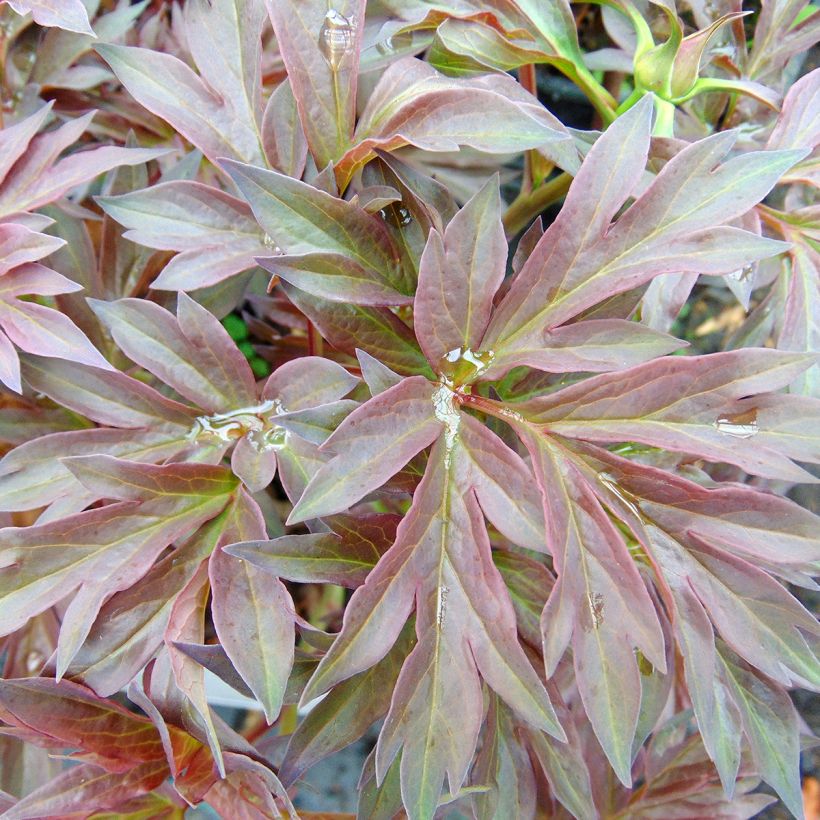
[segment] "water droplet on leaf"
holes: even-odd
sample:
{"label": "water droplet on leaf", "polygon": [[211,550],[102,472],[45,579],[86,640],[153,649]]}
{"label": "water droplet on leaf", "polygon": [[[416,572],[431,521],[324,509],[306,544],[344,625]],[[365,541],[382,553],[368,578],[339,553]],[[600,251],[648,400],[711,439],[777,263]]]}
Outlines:
{"label": "water droplet on leaf", "polygon": [[353,22],[335,9],[330,9],[326,15],[319,36],[319,48],[323,55],[330,65],[333,71],[337,71],[345,57],[352,53],[354,46],[355,32]]}
{"label": "water droplet on leaf", "polygon": [[438,371],[450,386],[460,386],[470,383],[480,376],[490,366],[495,354],[491,351],[473,351],[469,348],[455,348],[444,355],[438,364]]}
{"label": "water droplet on leaf", "polygon": [[445,468],[449,467],[451,454],[458,432],[460,421],[460,415],[456,403],[454,391],[447,384],[441,384],[434,392],[432,397],[435,417],[445,425],[445,458],[444,462]]}
{"label": "water droplet on leaf", "polygon": [[446,603],[448,592],[449,592],[448,587],[442,585],[437,588],[436,622],[438,627],[441,628],[444,622],[446,611]]}
{"label": "water droplet on leaf", "polygon": [[736,438],[745,439],[751,438],[759,432],[759,427],[757,421],[757,412],[754,408],[737,414],[725,414],[721,416],[715,421],[714,425],[719,432]]}

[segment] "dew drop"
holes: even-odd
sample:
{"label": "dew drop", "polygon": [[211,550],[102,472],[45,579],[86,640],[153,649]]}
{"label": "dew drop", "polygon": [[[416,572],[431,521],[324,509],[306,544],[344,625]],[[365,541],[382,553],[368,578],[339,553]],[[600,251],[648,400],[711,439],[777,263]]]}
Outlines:
{"label": "dew drop", "polygon": [[334,72],[338,70],[346,56],[352,53],[354,46],[355,32],[353,22],[335,9],[330,9],[326,15],[319,36],[319,46],[320,50]]}
{"label": "dew drop", "polygon": [[280,247],[276,244],[272,237],[266,233],[265,233],[262,240],[262,244],[267,248],[272,250],[277,254],[282,252]]}
{"label": "dew drop", "polygon": [[444,622],[446,611],[446,605],[447,597],[449,592],[448,587],[442,585],[437,587],[436,621],[438,627],[441,628]]}
{"label": "dew drop", "polygon": [[725,414],[721,416],[715,421],[714,426],[719,432],[736,438],[745,439],[751,438],[759,432],[759,427],[757,421],[757,412],[754,408],[749,410],[735,414]]}
{"label": "dew drop", "polygon": [[404,206],[397,204],[391,204],[379,210],[379,214],[385,222],[397,228],[401,228],[407,226],[413,221],[413,217],[410,211]]}
{"label": "dew drop", "polygon": [[458,347],[445,354],[438,363],[438,371],[451,386],[459,386],[470,383],[480,376],[491,364],[494,357],[493,351],[473,351],[469,348]]}
{"label": "dew drop", "polygon": [[603,623],[603,619],[604,599],[602,593],[587,593],[587,599],[591,620],[591,627],[597,630]]}
{"label": "dew drop", "polygon": [[197,417],[188,435],[189,440],[195,440],[204,435],[218,438],[222,441],[228,443],[235,441],[248,433],[268,431],[271,425],[270,418],[285,411],[280,402],[274,399],[268,399],[258,405],[240,408],[227,412]]}
{"label": "dew drop", "polygon": [[25,662],[26,671],[32,675],[38,672],[41,668],[45,660],[44,656],[40,652],[32,651],[26,655]]}
{"label": "dew drop", "polygon": [[445,468],[449,468],[451,455],[458,433],[460,421],[460,415],[456,405],[454,390],[445,384],[441,384],[434,392],[432,398],[435,416],[445,427],[445,455],[444,464]]}

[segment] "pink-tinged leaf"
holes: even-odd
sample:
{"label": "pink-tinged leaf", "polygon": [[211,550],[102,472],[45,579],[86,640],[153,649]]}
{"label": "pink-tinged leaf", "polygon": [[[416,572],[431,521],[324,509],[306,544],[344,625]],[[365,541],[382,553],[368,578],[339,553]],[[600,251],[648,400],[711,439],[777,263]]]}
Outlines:
{"label": "pink-tinged leaf", "polygon": [[739,558],[728,556],[708,547],[694,539],[690,554],[701,566],[689,580],[724,640],[741,656],[770,677],[788,685],[790,679],[807,682],[815,688],[820,688],[820,677],[817,662],[803,634],[817,636],[820,632],[815,619],[782,585],[767,573]]}
{"label": "pink-tinged leaf", "polygon": [[412,297],[397,291],[392,283],[373,270],[365,267],[349,257],[331,253],[310,253],[297,256],[276,256],[256,260],[262,267],[299,289],[319,297],[333,301],[363,305],[405,305],[413,303]]}
{"label": "pink-tinged leaf", "polygon": [[100,424],[132,429],[170,424],[189,431],[194,420],[195,412],[183,405],[166,397],[147,385],[122,373],[71,363],[25,355],[22,365],[23,376],[30,386],[62,405],[84,415]]}
{"label": "pink-tinged leaf", "polygon": [[236,488],[237,481],[224,467],[193,463],[172,463],[161,465],[142,464],[105,455],[91,455],[66,458],[63,462],[84,487],[105,497],[126,501],[139,501],[147,499],[174,498],[193,498],[200,499],[229,496]]}
{"label": "pink-tinged leaf", "polygon": [[16,350],[5,334],[0,329],[0,381],[12,390],[18,393],[22,393],[22,386],[19,357]]}
{"label": "pink-tinged leaf", "polygon": [[103,146],[86,151],[75,152],[58,161],[45,173],[37,166],[32,167],[32,163],[43,159],[38,150],[40,146],[37,141],[51,136],[51,132],[33,140],[31,152],[17,162],[0,186],[0,213],[10,213],[38,208],[56,200],[76,186],[89,181],[114,168],[125,165],[139,165],[167,153],[165,149],[146,149]]}
{"label": "pink-tinged leaf", "polygon": [[36,232],[19,224],[8,223],[0,225],[0,274],[5,274],[12,269],[24,264],[37,261],[54,252],[66,244],[64,240]]}
{"label": "pink-tinged leaf", "polygon": [[397,676],[414,642],[411,628],[406,627],[393,647],[380,662],[340,684],[309,712],[308,716],[299,725],[289,741],[285,757],[279,772],[284,784],[292,784],[316,762],[347,746],[363,735],[371,725],[387,713]]}
{"label": "pink-tinged leaf", "polygon": [[254,404],[256,400],[255,381],[246,360],[214,317],[184,294],[179,294],[177,317],[150,301],[137,299],[123,299],[113,302],[89,300],[94,310],[109,329],[115,342],[132,359],[199,406],[210,412],[234,410]]}
{"label": "pink-tinged leaf", "polygon": [[221,0],[213,3],[197,2],[186,6],[184,27],[188,44],[202,76],[198,75],[177,57],[148,49],[102,44],[95,48],[137,101],[169,123],[201,150],[212,163],[222,156],[258,164],[265,162],[259,125],[261,119],[260,34],[265,13],[262,4],[253,0]]}
{"label": "pink-tinged leaf", "polygon": [[[34,820],[45,817],[72,817],[88,816],[89,811],[101,812],[121,808],[132,798],[145,794],[160,786],[168,776],[168,766],[164,759],[138,764],[126,772],[109,772],[95,765],[81,764],[66,771],[28,795],[3,814],[4,820]],[[126,818],[128,814],[117,815]]]}
{"label": "pink-tinged leaf", "polygon": [[378,279],[394,285],[401,291],[407,287],[406,274],[400,269],[398,252],[382,220],[368,213],[357,204],[332,196],[305,183],[268,170],[224,160],[221,165],[230,175],[250,205],[259,223],[279,248],[290,254],[322,252],[347,256]]}
{"label": "pink-tinged leaf", "polygon": [[0,460],[0,510],[11,511],[34,509],[48,505],[59,499],[80,492],[81,486],[60,459],[67,457],[102,454],[148,463],[161,462],[174,456],[190,444],[185,430],[169,425],[150,430],[130,430],[100,429],[60,432],[38,437],[15,448]]}
{"label": "pink-tinged leaf", "polygon": [[767,144],[768,149],[815,148],[820,141],[820,112],[818,112],[817,100],[820,95],[820,69],[815,69],[798,80],[790,88],[783,102],[781,111]]}
{"label": "pink-tinged leaf", "polygon": [[394,541],[399,517],[389,513],[363,516],[338,515],[324,520],[333,532],[287,535],[268,541],[254,541],[230,545],[224,551],[231,555],[244,560],[273,575],[304,583],[331,583],[355,589],[364,583],[368,574]]}
{"label": "pink-tinged leaf", "polygon": [[739,269],[748,262],[783,252],[783,245],[731,227],[719,227],[740,216],[762,199],[780,178],[805,152],[748,152],[715,167],[730,148],[736,136],[726,131],[687,146],[668,162],[646,191],[611,225],[611,220],[639,185],[646,161],[652,101],[648,96],[615,122],[595,143],[571,187],[561,213],[539,241],[494,316],[482,345],[499,353],[522,337],[554,328],[611,295],[636,287],[659,274],[686,271],[717,274]]}
{"label": "pink-tinged leaf", "polygon": [[558,579],[547,602],[541,620],[546,670],[551,675],[572,640],[576,678],[584,706],[597,736],[615,772],[628,789],[631,785],[631,749],[640,707],[640,676],[633,649],[636,645],[659,669],[666,669],[662,633],[650,597],[622,537],[594,497],[591,488],[563,452],[546,438],[527,433],[523,439],[532,456],[533,466],[543,495],[548,541]]}
{"label": "pink-tinged leaf", "polygon": [[359,406],[358,402],[351,400],[341,400],[303,410],[279,414],[276,418],[279,425],[286,430],[312,443],[319,445],[323,444],[326,440],[349,414]]}
{"label": "pink-tinged leaf", "polygon": [[19,121],[0,130],[0,179],[4,178],[6,174],[25,151],[31,141],[42,125],[51,110],[53,103],[49,101],[33,114]]}
{"label": "pink-tinged leaf", "polygon": [[809,421],[818,410],[813,400],[772,393],[754,394],[787,386],[812,363],[806,356],[771,350],[753,349],[693,357],[668,357],[641,365],[621,373],[600,375],[520,406],[519,410],[532,421],[544,425],[544,429],[570,437],[595,441],[633,441],[736,465],[754,474],[794,481],[810,481],[812,476],[789,460],[815,461],[820,459],[819,442]]}
{"label": "pink-tinged leaf", "polygon": [[202,562],[189,581],[177,596],[171,608],[164,635],[170,668],[179,691],[175,693],[175,700],[189,703],[204,727],[204,733],[221,776],[225,774],[222,750],[205,689],[204,669],[175,646],[179,642],[201,643],[204,639],[205,617],[210,589],[207,564]]}
{"label": "pink-tinged leaf", "polygon": [[501,202],[497,178],[493,177],[449,222],[443,236],[434,230],[430,234],[420,261],[418,285],[414,303],[414,326],[422,349],[434,368],[452,351],[477,351],[488,323],[495,293],[503,280],[506,267],[507,247],[501,220]]}
{"label": "pink-tinged leaf", "polygon": [[547,545],[541,496],[532,471],[515,452],[485,426],[470,416],[464,415],[460,420],[458,436],[462,445],[465,459],[469,465],[470,480],[484,515],[505,536],[517,545],[541,552],[547,552]]}
{"label": "pink-tinged leaf", "polygon": [[485,152],[503,154],[539,147],[561,165],[571,165],[575,150],[571,137],[562,124],[510,77],[496,74],[466,79],[453,79],[440,74],[433,67],[409,56],[398,60],[386,70],[370,97],[356,128],[352,147],[335,165],[337,179],[345,181],[379,149],[390,152],[409,144],[430,151],[454,151],[463,145]]}
{"label": "pink-tinged leaf", "polygon": [[[153,289],[191,290],[215,284],[228,276],[253,267],[255,257],[270,253],[263,234],[246,203],[216,188],[188,180],[175,180],[117,196],[99,197],[97,201],[107,214],[129,229],[124,235],[126,239],[148,247],[180,252],[150,285]],[[203,257],[208,263],[207,267],[202,266]]]}
{"label": "pink-tinged leaf", "polygon": [[356,354],[364,380],[370,390],[371,396],[375,396],[399,383],[403,377],[393,371],[377,359],[364,351],[356,349]]}
{"label": "pink-tinged leaf", "polygon": [[132,587],[114,594],[103,604],[86,640],[67,669],[66,675],[88,685],[101,696],[111,696],[127,685],[154,654],[161,643],[177,596],[191,580],[202,562],[213,551],[225,527],[231,508],[201,527],[174,551],[154,565],[145,576]]}
{"label": "pink-tinged leaf", "polygon": [[524,819],[533,817],[537,800],[535,780],[527,751],[516,735],[512,715],[496,696],[491,695],[484,730],[484,738],[471,773],[470,783],[489,790],[473,795],[473,811],[477,820],[489,820],[495,817],[507,816]]}
{"label": "pink-tinged leaf", "polygon": [[237,483],[224,469],[193,464],[181,464],[158,467],[121,461],[105,456],[78,457],[68,464],[80,479],[92,487],[109,487],[106,495],[117,494],[127,498],[149,497],[143,504],[128,502],[113,504],[38,526],[4,530],[0,555],[0,591],[6,618],[3,626],[8,632],[20,627],[31,617],[77,590],[64,616],[58,648],[57,669],[60,676],[86,638],[105,599],[113,593],[125,589],[147,573],[155,559],[169,543],[217,515],[225,506]]}
{"label": "pink-tinged leaf", "polygon": [[[804,352],[813,354],[820,349],[820,255],[809,246],[800,244],[794,247],[791,253],[791,268],[788,291],[778,341],[778,349]],[[820,399],[820,364],[816,363],[799,376],[791,386],[791,391]]]}
{"label": "pink-tinged leaf", "polygon": [[[290,594],[280,581],[247,561],[227,555],[221,549],[214,552],[209,563],[212,594],[211,612],[218,637],[232,663],[263,706],[268,723],[272,723],[279,714],[294,655],[294,610]],[[231,536],[243,540],[264,537],[265,529],[260,512],[247,505],[238,511]]]}
{"label": "pink-tinged leaf", "polygon": [[35,731],[53,746],[81,750],[85,759],[112,772],[125,772],[137,762],[165,762],[165,753],[157,730],[150,721],[127,710],[115,702],[101,699],[84,686],[66,681],[59,682],[48,678],[27,678],[0,681],[0,718],[9,725]]}
{"label": "pink-tinged leaf", "polygon": [[772,786],[795,817],[802,817],[803,803],[799,773],[800,749],[798,715],[787,692],[751,670],[727,652],[720,652],[721,673],[738,708],[744,731],[749,741],[753,758],[764,780]]}
{"label": "pink-tinged leaf", "polygon": [[[492,563],[486,529],[457,445],[448,445],[443,436],[433,449],[425,476],[416,492],[410,512],[400,526],[396,542],[360,590],[366,590],[390,555],[412,549],[409,561],[416,579],[416,629],[419,642],[401,670],[390,711],[377,745],[376,767],[382,777],[402,747],[401,778],[404,804],[412,816],[430,816],[439,798],[445,773],[448,777],[451,794],[456,794],[463,783],[478,735],[481,691],[478,673],[529,724],[563,739],[563,734],[542,684],[517,641],[515,616],[504,582]],[[308,691],[338,656],[335,643],[315,674]],[[443,729],[452,739],[450,744],[437,743]],[[338,640],[344,645],[345,629]]]}
{"label": "pink-tinged leaf", "polygon": [[278,476],[288,498],[292,504],[296,503],[303,493],[308,483],[327,459],[319,450],[317,446],[295,436],[286,438],[286,446],[277,450],[277,466]]}
{"label": "pink-tinged leaf", "polygon": [[231,468],[234,473],[252,493],[258,492],[266,488],[274,478],[277,466],[276,451],[265,443],[261,438],[251,433],[241,437],[235,446],[231,455]]}
{"label": "pink-tinged leaf", "polygon": [[72,188],[118,166],[141,164],[164,154],[164,150],[125,148],[114,146],[102,146],[86,151],[78,151],[58,160],[60,153],[77,141],[89,125],[94,111],[84,116],[67,122],[55,129],[35,136],[15,163],[9,169],[0,183],[0,214],[6,215],[37,208],[55,200]]}
{"label": "pink-tinged leaf", "polygon": [[15,299],[3,301],[2,280],[0,280],[0,324],[10,340],[26,352],[43,356],[52,356],[98,368],[111,368],[109,364],[78,327],[66,316],[58,311],[32,302]]}
{"label": "pink-tinged leaf", "polygon": [[5,0],[20,15],[31,13],[35,22],[44,27],[57,27],[68,31],[95,36],[89,22],[88,14],[82,0]]}
{"label": "pink-tinged leaf", "polygon": [[352,355],[360,348],[375,356],[382,364],[402,374],[426,374],[432,376],[432,372],[411,330],[400,318],[387,308],[337,303],[311,295],[285,284],[283,288],[291,302],[314,323],[326,340],[335,347]]}
{"label": "pink-tinged leaf", "polygon": [[267,5],[310,150],[319,169],[340,158],[351,141],[356,111],[356,98],[361,40],[364,28],[365,0],[340,0],[329,10],[326,2],[297,2],[293,0],[268,0]]}
{"label": "pink-tinged leaf", "polygon": [[265,108],[261,128],[264,151],[270,167],[286,175],[297,179],[301,178],[305,167],[307,155],[307,142],[299,118],[297,105],[289,82],[283,81],[276,88],[271,95]]}
{"label": "pink-tinged leaf", "polygon": [[[517,642],[514,611],[502,579],[492,564],[484,520],[469,484],[469,472],[455,440],[448,446],[443,435],[437,442],[411,508],[399,527],[396,541],[354,595],[346,610],[343,629],[303,693],[304,701],[379,661],[394,643],[416,597],[418,644],[403,666],[377,751],[377,769],[383,776],[402,746],[402,794],[412,816],[429,816],[438,802],[445,772],[449,773],[451,794],[457,792],[465,777],[479,732],[481,693],[478,672],[529,724],[557,735],[561,733],[542,685]],[[452,744],[436,744],[442,727],[453,737]]]}
{"label": "pink-tinged leaf", "polygon": [[493,357],[491,364],[482,375],[482,379],[496,379],[512,367],[526,365],[539,370],[558,373],[573,372],[604,372],[614,370],[622,370],[686,347],[688,343],[635,322],[618,319],[591,319],[519,337],[511,344],[505,346],[503,352]]}
{"label": "pink-tinged leaf", "polygon": [[353,390],[360,381],[338,363],[319,357],[305,356],[282,365],[269,377],[262,391],[262,397],[266,399],[276,399],[280,404],[282,413],[304,410],[338,401]]}
{"label": "pink-tinged leaf", "polygon": [[591,820],[599,816],[593,800],[593,789],[587,763],[584,759],[577,732],[571,729],[568,733],[568,743],[560,743],[548,735],[531,731],[526,731],[526,738],[558,801],[578,820]]}
{"label": "pink-tinged leaf", "polygon": [[289,524],[344,511],[357,501],[383,484],[414,456],[434,441],[442,433],[443,425],[436,415],[433,397],[436,387],[422,377],[411,377],[372,399],[349,415],[322,447],[330,453],[338,453],[314,476],[289,518]]}
{"label": "pink-tinged leaf", "polygon": [[817,541],[820,521],[817,516],[788,499],[743,485],[722,486],[707,488],[669,472],[619,457],[603,449],[583,448],[584,458],[596,471],[601,487],[597,491],[610,506],[629,501],[676,539],[685,539],[692,535],[721,550],[727,550],[753,563],[764,561],[780,565],[807,564],[820,560],[820,545]]}

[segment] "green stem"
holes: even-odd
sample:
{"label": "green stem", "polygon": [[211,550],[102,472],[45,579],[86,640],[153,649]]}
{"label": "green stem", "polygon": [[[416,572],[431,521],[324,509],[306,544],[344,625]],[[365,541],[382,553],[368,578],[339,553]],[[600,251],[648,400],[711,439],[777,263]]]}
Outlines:
{"label": "green stem", "polygon": [[503,217],[503,223],[507,237],[514,236],[526,227],[532,219],[547,207],[563,198],[569,189],[573,177],[567,173],[562,173],[556,177],[531,191],[521,193],[509,207]]}
{"label": "green stem", "polygon": [[674,137],[674,117],[676,109],[675,104],[655,97],[656,120],[652,135],[659,137]]}

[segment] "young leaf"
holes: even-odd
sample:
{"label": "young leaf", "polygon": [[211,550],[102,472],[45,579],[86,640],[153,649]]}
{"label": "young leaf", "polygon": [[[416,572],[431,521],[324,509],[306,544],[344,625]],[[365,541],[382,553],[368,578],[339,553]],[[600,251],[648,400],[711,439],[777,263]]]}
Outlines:
{"label": "young leaf", "polygon": [[187,180],[176,180],[116,196],[97,197],[97,200],[106,213],[127,228],[124,238],[148,247],[179,252],[151,284],[153,289],[191,290],[215,284],[255,265],[254,258],[271,252],[264,235],[244,202],[215,188]]}
{"label": "young leaf", "polygon": [[505,354],[533,344],[534,339],[607,297],[642,284],[658,274],[686,270],[716,274],[734,271],[748,262],[781,252],[784,246],[734,228],[718,227],[747,211],[768,193],[781,175],[802,156],[801,152],[754,152],[735,157],[715,168],[735,140],[731,133],[718,134],[688,146],[665,165],[652,184],[612,226],[611,220],[637,188],[646,162],[651,118],[651,100],[648,96],[615,122],[593,146],[574,180],[559,217],[544,234],[497,309],[481,347]]}
{"label": "young leaf", "polygon": [[809,474],[790,460],[815,461],[820,459],[819,443],[805,420],[818,411],[814,403],[804,403],[801,397],[761,392],[785,387],[812,363],[803,356],[771,350],[742,350],[697,357],[668,357],[640,365],[622,373],[600,375],[520,406],[517,410],[552,433],[595,441],[635,441],[716,461],[735,464],[754,474],[799,481],[813,480]]}
{"label": "young leaf", "polygon": [[286,0],[267,0],[267,5],[307,141],[317,167],[321,169],[340,158],[348,146],[353,133],[361,42],[365,20],[365,0],[339,0],[329,10],[327,2]]}
{"label": "young leaf", "polygon": [[[289,673],[293,664],[294,642],[294,612],[290,595],[284,585],[250,563],[230,556],[219,548],[210,556],[209,567],[212,595],[211,612],[219,639],[232,663],[263,706],[268,723],[273,723],[280,711]],[[231,539],[259,538],[266,532],[258,510],[248,498],[243,505],[237,513],[231,531]]]}
{"label": "young leaf", "polygon": [[65,30],[95,36],[89,22],[87,10],[81,0],[63,0],[59,3],[55,3],[54,0],[5,0],[20,15],[31,13],[34,20],[41,26],[55,26]]}
{"label": "young leaf", "polygon": [[265,156],[258,124],[261,119],[260,34],[264,17],[264,7],[259,0],[197,0],[185,6],[184,30],[201,77],[177,57],[148,49],[105,44],[95,47],[132,95],[144,106],[171,124],[193,143],[213,163],[225,156],[246,162],[265,164]]}

